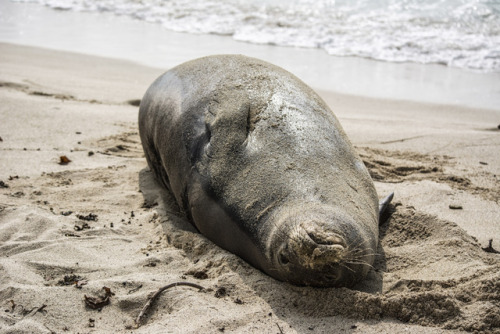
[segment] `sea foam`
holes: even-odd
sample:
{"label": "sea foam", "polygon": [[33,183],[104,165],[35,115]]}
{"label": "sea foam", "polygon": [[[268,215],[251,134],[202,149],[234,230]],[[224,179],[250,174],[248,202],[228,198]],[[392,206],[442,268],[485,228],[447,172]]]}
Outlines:
{"label": "sea foam", "polygon": [[94,11],[130,16],[144,21],[160,24],[169,30],[192,33],[228,35],[237,40],[251,43],[324,49],[329,54],[339,56],[357,56],[392,62],[436,63],[456,67],[486,72],[500,72],[500,0],[335,0],[258,0],[254,1],[232,0],[205,1],[199,0],[15,0],[43,4],[59,10]]}

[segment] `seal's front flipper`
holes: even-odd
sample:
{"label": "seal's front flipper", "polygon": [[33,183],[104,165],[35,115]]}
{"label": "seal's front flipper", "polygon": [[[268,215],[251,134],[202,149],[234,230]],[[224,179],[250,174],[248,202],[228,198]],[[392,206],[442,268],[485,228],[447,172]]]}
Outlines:
{"label": "seal's front flipper", "polygon": [[388,206],[392,200],[394,196],[394,192],[393,192],[387,196],[379,202],[379,224],[382,223],[381,219],[380,219],[382,216],[386,211]]}

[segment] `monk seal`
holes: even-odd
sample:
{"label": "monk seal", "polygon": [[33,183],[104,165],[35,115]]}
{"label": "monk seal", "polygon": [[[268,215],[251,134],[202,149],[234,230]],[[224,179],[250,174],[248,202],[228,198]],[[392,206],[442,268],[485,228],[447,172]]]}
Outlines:
{"label": "monk seal", "polygon": [[272,277],[292,284],[325,287],[351,286],[363,279],[373,264],[378,242],[378,198],[371,178],[361,159],[356,153],[334,114],[320,97],[298,78],[281,68],[257,59],[236,55],[216,55],[189,61],[166,72],[150,86],[140,104],[139,117],[139,131],[147,162],[157,179],[172,193],[181,209],[200,232],[219,246],[232,252]]}

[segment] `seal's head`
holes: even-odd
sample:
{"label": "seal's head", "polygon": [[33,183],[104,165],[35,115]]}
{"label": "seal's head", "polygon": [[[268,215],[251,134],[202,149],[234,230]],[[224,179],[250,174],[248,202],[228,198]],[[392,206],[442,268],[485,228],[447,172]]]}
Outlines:
{"label": "seal's head", "polygon": [[364,278],[373,264],[378,239],[376,235],[368,235],[365,229],[358,227],[364,223],[352,221],[351,217],[339,210],[333,210],[329,208],[315,208],[299,212],[290,212],[274,223],[275,227],[268,240],[271,244],[279,247],[267,247],[271,250],[268,255],[272,264],[272,271],[270,275],[293,284],[321,287],[350,287]]}

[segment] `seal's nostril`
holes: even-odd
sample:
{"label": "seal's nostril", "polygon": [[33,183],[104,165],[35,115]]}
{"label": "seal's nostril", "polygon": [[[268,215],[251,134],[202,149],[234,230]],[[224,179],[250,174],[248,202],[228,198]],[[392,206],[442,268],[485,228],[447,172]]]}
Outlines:
{"label": "seal's nostril", "polygon": [[306,232],[309,237],[313,241],[317,244],[320,245],[330,246],[334,245],[338,245],[344,247],[345,247],[345,242],[343,238],[336,234],[331,232],[327,232],[315,230],[307,230],[306,228]]}
{"label": "seal's nostril", "polygon": [[279,256],[279,262],[283,265],[285,265],[289,263],[289,261],[288,257],[286,257],[282,252]]}
{"label": "seal's nostril", "polygon": [[330,245],[334,244],[334,241],[323,238],[316,234],[311,232],[307,232],[308,236],[316,243],[322,245]]}

